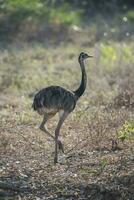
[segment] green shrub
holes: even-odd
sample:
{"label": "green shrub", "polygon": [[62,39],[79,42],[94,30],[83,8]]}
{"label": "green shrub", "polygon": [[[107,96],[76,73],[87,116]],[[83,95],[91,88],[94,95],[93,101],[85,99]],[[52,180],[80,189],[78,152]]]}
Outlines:
{"label": "green shrub", "polygon": [[126,121],[123,125],[121,129],[118,133],[118,137],[121,141],[128,140],[134,140],[134,122],[128,122]]}

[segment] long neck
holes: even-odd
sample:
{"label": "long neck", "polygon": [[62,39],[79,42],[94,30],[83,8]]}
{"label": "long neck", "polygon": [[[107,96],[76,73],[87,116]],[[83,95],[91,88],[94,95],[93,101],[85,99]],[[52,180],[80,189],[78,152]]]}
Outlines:
{"label": "long neck", "polygon": [[84,64],[84,61],[79,60],[79,62],[81,69],[82,75],[81,82],[79,88],[75,91],[74,92],[77,99],[80,98],[80,95],[81,97],[84,92],[86,88],[87,81],[87,77]]}

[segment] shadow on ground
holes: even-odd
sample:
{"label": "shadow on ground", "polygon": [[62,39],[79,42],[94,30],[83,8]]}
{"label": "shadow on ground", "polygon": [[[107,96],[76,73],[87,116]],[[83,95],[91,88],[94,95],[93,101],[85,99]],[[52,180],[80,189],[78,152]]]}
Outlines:
{"label": "shadow on ground", "polygon": [[[32,174],[23,177],[18,177],[13,174],[12,174],[8,177],[3,177],[0,181],[0,198],[1,200],[5,200],[9,199],[11,200],[24,199],[52,199],[50,200],[59,199],[79,199],[102,200],[127,200],[125,199],[133,200],[134,192],[134,175],[130,174],[116,177],[113,176],[113,178],[109,180],[103,180],[98,181],[98,183],[95,181],[89,181],[88,180],[89,184],[79,183],[75,183],[68,180],[62,180],[62,182],[58,180],[56,181],[58,182],[51,182],[47,180],[46,176],[38,178],[37,177],[33,177]],[[38,171],[37,174],[39,173]]]}

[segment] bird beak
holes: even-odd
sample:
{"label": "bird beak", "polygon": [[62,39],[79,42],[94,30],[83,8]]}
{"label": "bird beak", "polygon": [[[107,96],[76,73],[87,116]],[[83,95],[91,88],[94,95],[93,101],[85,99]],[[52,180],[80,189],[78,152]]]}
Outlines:
{"label": "bird beak", "polygon": [[88,58],[92,58],[93,56],[92,55],[88,55],[87,59]]}

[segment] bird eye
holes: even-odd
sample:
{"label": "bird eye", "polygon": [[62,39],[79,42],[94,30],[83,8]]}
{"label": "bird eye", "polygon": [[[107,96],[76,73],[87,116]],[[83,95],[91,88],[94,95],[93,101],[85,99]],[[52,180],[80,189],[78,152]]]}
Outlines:
{"label": "bird eye", "polygon": [[84,58],[84,54],[83,55],[82,53],[81,58]]}

